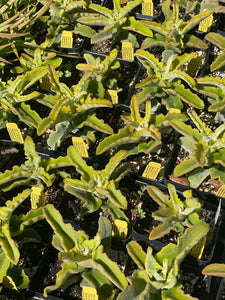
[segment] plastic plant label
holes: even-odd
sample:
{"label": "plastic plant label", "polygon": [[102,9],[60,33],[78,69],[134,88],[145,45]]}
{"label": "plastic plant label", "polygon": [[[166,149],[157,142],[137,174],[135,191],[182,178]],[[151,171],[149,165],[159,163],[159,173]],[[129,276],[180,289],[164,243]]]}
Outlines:
{"label": "plastic plant label", "polygon": [[157,177],[161,168],[161,164],[159,163],[154,162],[150,162],[146,167],[142,175],[143,177],[153,180],[155,180]]}
{"label": "plastic plant label", "polygon": [[99,299],[97,294],[97,290],[96,289],[92,287],[84,286],[82,289],[82,300],[97,300]]}
{"label": "plastic plant label", "polygon": [[225,185],[222,185],[218,190],[216,194],[216,196],[220,197],[225,198]]}
{"label": "plastic plant label", "polygon": [[73,145],[78,153],[83,157],[89,157],[88,154],[85,142],[84,141],[81,137],[72,137],[72,141]]}
{"label": "plastic plant label", "polygon": [[205,235],[191,250],[189,254],[193,257],[200,259],[201,259],[205,246],[207,238],[207,235]]}
{"label": "plastic plant label", "polygon": [[16,123],[8,123],[6,124],[7,130],[8,132],[10,137],[13,142],[24,143],[24,142],[21,132]]}
{"label": "plastic plant label", "polygon": [[117,237],[117,238],[122,240],[126,239],[128,231],[128,225],[126,221],[120,220],[115,220],[113,226],[112,232],[112,236]]}
{"label": "plastic plant label", "polygon": [[169,111],[169,113],[176,113],[177,114],[181,113],[180,109],[172,108],[170,108]]}
{"label": "plastic plant label", "polygon": [[106,93],[106,98],[109,100],[111,100],[113,104],[118,104],[118,95],[116,90],[110,90],[108,89]]}
{"label": "plastic plant label", "polygon": [[153,16],[153,4],[152,0],[143,0],[142,5],[142,14],[145,15],[149,16]]}
{"label": "plastic plant label", "polygon": [[134,59],[134,50],[132,44],[129,42],[122,42],[122,58],[128,60],[133,61]]}
{"label": "plastic plant label", "polygon": [[31,198],[31,207],[32,209],[36,209],[40,207],[43,207],[44,205],[44,197],[42,189],[38,187],[32,187]]}
{"label": "plastic plant label", "polygon": [[221,198],[220,201],[215,215],[214,222],[216,226],[217,223],[220,215],[221,209]]}
{"label": "plastic plant label", "polygon": [[63,31],[62,33],[61,40],[61,47],[64,48],[72,48],[73,42],[72,32],[67,31]]}
{"label": "plastic plant label", "polygon": [[193,77],[196,77],[197,74],[201,65],[202,59],[202,57],[201,56],[197,56],[197,57],[192,59],[188,64],[187,69],[187,74]]}
{"label": "plastic plant label", "polygon": [[199,25],[198,30],[203,32],[207,32],[209,31],[212,24],[213,18],[213,14],[210,15],[199,23]]}
{"label": "plastic plant label", "polygon": [[40,86],[42,90],[49,91],[51,87],[51,85],[50,81],[48,77],[48,75],[46,75],[42,78],[41,78],[40,82]]}

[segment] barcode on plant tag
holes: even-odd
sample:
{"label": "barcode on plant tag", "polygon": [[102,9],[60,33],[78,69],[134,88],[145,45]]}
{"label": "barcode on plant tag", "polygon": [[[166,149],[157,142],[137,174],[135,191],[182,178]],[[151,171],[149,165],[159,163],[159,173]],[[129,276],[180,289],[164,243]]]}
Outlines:
{"label": "barcode on plant tag", "polygon": [[213,18],[213,14],[210,15],[199,23],[199,27],[198,30],[203,32],[207,32],[209,31],[212,24]]}
{"label": "barcode on plant tag", "polygon": [[180,109],[172,108],[170,108],[169,111],[169,113],[176,113],[177,114],[181,113]]}
{"label": "barcode on plant tag", "polygon": [[126,221],[120,220],[115,220],[113,224],[112,236],[117,237],[119,239],[123,240],[127,238],[128,229],[128,225]]}
{"label": "barcode on plant tag", "polygon": [[7,130],[8,132],[11,140],[15,142],[21,143],[25,143],[24,142],[21,132],[16,123],[8,123],[6,124]]}
{"label": "barcode on plant tag", "polygon": [[201,65],[202,59],[202,57],[200,56],[198,56],[194,58],[188,63],[187,70],[187,74],[193,77],[196,77],[197,74]]}
{"label": "barcode on plant tag", "polygon": [[142,14],[144,15],[153,16],[153,4],[152,0],[143,0],[142,5]]}
{"label": "barcode on plant tag", "polygon": [[88,154],[85,142],[84,141],[81,137],[72,137],[72,142],[74,147],[79,154],[83,157],[88,157]]}
{"label": "barcode on plant tag", "polygon": [[47,91],[49,91],[51,87],[51,85],[48,75],[46,75],[42,78],[41,78],[40,82],[40,86],[42,90]]}
{"label": "barcode on plant tag", "polygon": [[222,185],[218,190],[216,194],[216,196],[225,198],[225,185]]}
{"label": "barcode on plant tag", "polygon": [[92,287],[90,287],[84,286],[82,289],[82,300],[97,300],[99,299],[97,293],[96,289]]}
{"label": "barcode on plant tag", "polygon": [[43,207],[44,205],[44,197],[42,189],[38,187],[32,187],[31,198],[31,207],[32,209],[36,209],[40,207]]}
{"label": "barcode on plant tag", "polygon": [[118,104],[118,95],[116,90],[109,90],[108,88],[106,95],[106,99],[111,100],[113,104]]}
{"label": "barcode on plant tag", "polygon": [[61,40],[61,47],[64,48],[72,48],[73,42],[72,32],[67,31],[63,31],[62,33]]}
{"label": "barcode on plant tag", "polygon": [[143,177],[153,180],[155,180],[157,177],[161,168],[161,164],[159,163],[154,162],[150,162],[146,167],[142,175]]}
{"label": "barcode on plant tag", "polygon": [[196,245],[191,249],[190,254],[192,256],[196,258],[201,259],[205,246],[207,238],[207,235],[206,235],[196,244],[198,245]]}
{"label": "barcode on plant tag", "polygon": [[128,60],[133,61],[134,59],[134,50],[132,44],[129,42],[122,42],[122,58]]}

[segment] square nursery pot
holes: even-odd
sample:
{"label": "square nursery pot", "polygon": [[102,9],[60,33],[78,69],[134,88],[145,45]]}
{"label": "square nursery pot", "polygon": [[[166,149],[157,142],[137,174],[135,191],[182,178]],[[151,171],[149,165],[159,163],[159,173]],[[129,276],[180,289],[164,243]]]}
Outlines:
{"label": "square nursery pot", "polygon": [[[216,197],[207,197],[204,193],[198,192],[193,193],[193,197],[197,198],[201,201],[202,199],[202,207],[200,211],[200,217],[208,223],[211,229],[212,235],[210,242],[205,247],[201,259],[189,255],[185,258],[185,262],[190,265],[197,266],[201,268],[205,266],[211,262],[213,257],[220,230],[223,217],[223,210],[221,206],[221,201]],[[149,239],[149,235],[152,229],[159,224],[150,214],[158,209],[158,205],[149,195],[145,189],[146,196],[144,195],[142,210],[146,212],[145,218],[140,219],[138,217],[133,226],[131,235],[131,239],[136,241],[141,242],[152,247],[154,251],[159,251],[166,245],[171,242],[176,243],[174,239],[175,236],[175,232],[171,232],[160,239],[152,240]],[[155,182],[153,185],[160,189],[163,193],[167,194],[168,190],[167,186],[161,183]],[[175,185],[176,189],[179,199],[184,199],[182,193],[177,185]],[[146,183],[145,186],[150,185]]]}

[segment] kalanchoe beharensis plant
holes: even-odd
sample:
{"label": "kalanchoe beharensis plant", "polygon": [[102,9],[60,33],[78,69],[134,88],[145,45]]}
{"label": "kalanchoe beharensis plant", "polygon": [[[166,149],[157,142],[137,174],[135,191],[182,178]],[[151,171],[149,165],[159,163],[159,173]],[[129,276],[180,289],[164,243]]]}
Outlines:
{"label": "kalanchoe beharensis plant", "polygon": [[205,9],[210,9],[214,11],[216,13],[225,13],[225,8],[223,4],[224,2],[224,0],[218,1],[220,0],[204,0],[200,2],[200,10],[203,11]]}
{"label": "kalanchoe beharensis plant", "polygon": [[103,60],[99,57],[95,57],[89,53],[85,53],[84,56],[86,63],[80,63],[75,67],[79,70],[85,72],[91,72],[88,79],[85,84],[85,90],[93,97],[97,97],[104,98],[106,93],[106,89],[111,89],[119,91],[117,87],[117,82],[120,76],[119,72],[114,71],[119,68],[120,64],[117,58],[118,51],[114,48],[107,57]]}
{"label": "kalanchoe beharensis plant", "polygon": [[54,231],[54,235],[52,241],[52,245],[59,251],[58,258],[62,262],[61,269],[58,273],[56,279],[56,285],[48,286],[44,289],[44,296],[47,297],[48,293],[61,287],[65,288],[74,283],[79,283],[81,281],[80,285],[83,286],[87,285],[95,288],[100,299],[113,299],[114,295],[114,284],[118,289],[123,290],[127,285],[127,281],[124,275],[120,270],[117,264],[108,258],[106,252],[110,250],[110,240],[112,229],[110,221],[104,217],[100,217],[99,222],[99,228],[97,233],[94,238],[90,239],[82,230],[78,231],[74,230],[71,224],[65,224],[59,212],[55,209],[53,205],[49,205],[43,208],[43,211],[47,221],[52,227]]}
{"label": "kalanchoe beharensis plant", "polygon": [[[47,38],[51,40],[55,44],[60,44],[61,36],[63,30],[65,30],[73,33],[82,35],[90,38],[96,33],[95,30],[86,25],[81,24],[77,22],[77,20],[81,13],[87,11],[89,5],[92,1],[86,1],[80,0],[76,1],[70,0],[52,0],[49,11],[49,15],[47,19],[48,31]],[[46,3],[46,0],[41,0],[42,4]]]}
{"label": "kalanchoe beharensis plant", "polygon": [[71,164],[67,157],[60,157],[56,159],[51,158],[48,160],[42,160],[38,154],[35,149],[35,145],[31,137],[27,136],[25,140],[24,145],[24,151],[27,158],[24,164],[19,165],[21,166],[15,165],[13,166],[12,170],[7,170],[3,173],[0,173],[0,190],[5,192],[10,190],[16,187],[24,185],[37,186],[44,190],[44,185],[50,187],[54,182],[57,176],[53,170],[56,170],[61,167],[70,166]]}
{"label": "kalanchoe beharensis plant", "polygon": [[34,242],[38,243],[40,241],[40,237],[37,232],[33,229],[28,227],[41,220],[45,218],[44,217],[41,207],[35,210],[30,210],[26,215],[22,214],[18,216],[15,214],[13,214],[17,207],[30,196],[31,192],[28,188],[11,200],[6,201],[5,206],[0,207],[0,220],[1,224],[0,229],[0,283],[4,286],[8,288],[9,287],[15,290],[19,289],[23,289],[27,288],[29,281],[28,276],[27,276],[19,263],[20,255],[20,247],[26,242]]}
{"label": "kalanchoe beharensis plant", "polygon": [[200,93],[204,94],[208,97],[207,99],[210,104],[209,108],[208,106],[208,111],[217,113],[215,120],[223,121],[225,116],[225,78],[216,77],[210,76],[205,76],[207,77],[203,77],[197,78],[196,90]]}
{"label": "kalanchoe beharensis plant", "polygon": [[214,32],[209,32],[205,37],[206,41],[207,40],[219,48],[222,52],[213,62],[210,67],[211,71],[219,70],[224,71],[225,67],[225,38],[219,34]]}
{"label": "kalanchoe beharensis plant", "polygon": [[91,75],[91,71],[87,71],[77,84],[72,86],[71,88],[60,82],[53,65],[48,65],[50,81],[52,85],[52,89],[57,95],[48,95],[39,102],[51,108],[51,110],[48,117],[44,118],[39,124],[37,130],[38,135],[44,134],[49,128],[54,130],[49,136],[48,143],[54,150],[69,133],[75,133],[86,126],[93,130],[97,130],[109,134],[113,132],[109,125],[105,124],[103,120],[98,119],[94,111],[98,108],[107,107],[112,107],[112,102],[108,100],[100,98],[92,98],[90,94],[86,90],[87,86],[86,85]]}
{"label": "kalanchoe beharensis plant", "polygon": [[184,200],[179,199],[175,186],[171,184],[168,184],[168,189],[169,195],[165,193],[158,188],[154,186],[148,186],[147,190],[152,199],[159,205],[159,210],[152,212],[152,217],[156,220],[160,221],[161,223],[151,231],[149,238],[151,240],[158,239],[167,234],[172,230],[179,233],[179,234],[183,234],[186,228],[198,224],[204,224],[205,222],[200,220],[198,215],[201,207],[201,204],[198,199],[193,197],[191,189],[183,192]]}
{"label": "kalanchoe beharensis plant", "polygon": [[132,241],[127,244],[127,249],[129,254],[138,267],[130,277],[128,277],[129,284],[117,298],[119,300],[124,300],[129,298],[134,299],[157,299],[161,300],[176,299],[182,299],[186,300],[191,299],[196,299],[187,294],[184,293],[182,289],[182,284],[179,280],[180,274],[180,265],[188,253],[208,231],[208,227],[204,224],[198,224],[200,225],[195,225],[187,229],[183,235],[179,237],[177,245],[171,243],[166,246],[159,252],[154,255],[151,247],[148,247],[146,254],[137,242]]}
{"label": "kalanchoe beharensis plant", "polygon": [[159,46],[167,50],[172,50],[176,54],[181,54],[185,52],[185,48],[190,48],[204,50],[208,48],[207,44],[199,38],[193,34],[189,33],[192,29],[208,16],[213,13],[213,10],[206,10],[196,15],[191,19],[187,21],[183,21],[183,20],[179,18],[179,4],[175,1],[168,0],[163,3],[162,7],[162,11],[165,17],[165,21],[161,24],[156,22],[150,21],[142,21],[143,25],[144,24],[155,33],[152,37],[147,37],[143,42],[141,46],[142,49],[146,49],[152,47]]}
{"label": "kalanchoe beharensis plant", "polygon": [[100,209],[107,210],[114,220],[117,219],[128,220],[123,210],[127,209],[127,200],[117,188],[119,182],[125,174],[129,171],[130,165],[128,162],[118,166],[127,156],[127,151],[120,151],[112,157],[103,170],[94,170],[92,166],[88,166],[87,164],[73,146],[68,148],[68,156],[72,163],[76,167],[76,171],[81,174],[81,179],[64,178],[64,189],[68,192],[84,202],[82,214],[87,214],[96,211]]}
{"label": "kalanchoe beharensis plant", "polygon": [[[185,72],[185,65],[198,55],[196,53],[184,54],[181,56],[176,56],[172,54],[170,50],[165,50],[163,54],[163,60],[159,61],[154,55],[139,48],[135,54],[146,69],[148,76],[135,86],[138,88],[142,88],[142,91],[138,93],[138,99],[140,104],[148,99],[152,102],[152,107],[158,107],[160,103],[164,105],[168,108],[166,109],[173,108],[183,109],[183,102],[200,109],[204,108],[204,102],[195,94],[193,89],[196,84],[195,80]],[[189,89],[184,86],[189,86]]]}
{"label": "kalanchoe beharensis plant", "polygon": [[176,177],[185,175],[187,177],[191,187],[196,188],[208,177],[215,179],[219,179],[224,185],[225,183],[225,123],[213,130],[207,127],[205,123],[201,121],[196,112],[194,110],[188,113],[188,114],[194,124],[198,128],[194,128],[179,121],[171,121],[170,123],[172,127],[184,136],[180,138],[181,147],[185,149],[189,153],[188,158],[177,165],[172,174]]}
{"label": "kalanchoe beharensis plant", "polygon": [[130,32],[133,32],[146,36],[152,36],[152,31],[146,26],[137,20],[133,17],[129,16],[129,12],[130,12],[137,6],[141,4],[142,0],[134,0],[130,1],[122,7],[120,0],[113,0],[113,9],[108,8],[97,4],[90,4],[89,8],[94,11],[87,13],[84,12],[81,17],[78,18],[78,22],[89,25],[90,27],[97,26],[104,27],[101,29],[91,37],[91,43],[97,43],[114,38],[116,42],[117,41],[128,41],[132,43],[134,47],[139,47],[136,36]]}
{"label": "kalanchoe beharensis plant", "polygon": [[161,141],[161,130],[168,126],[169,120],[176,119],[186,120],[186,116],[182,114],[172,113],[169,112],[167,115],[153,115],[151,112],[151,101],[146,102],[145,115],[142,117],[139,111],[139,107],[137,95],[133,95],[130,106],[131,112],[122,114],[121,117],[125,124],[125,126],[116,133],[109,136],[104,139],[98,146],[96,150],[96,154],[98,155],[112,148],[116,148],[116,151],[123,149],[127,151],[127,155],[137,154],[140,152],[149,153],[158,151],[160,149]]}
{"label": "kalanchoe beharensis plant", "polygon": [[44,76],[48,73],[47,66],[43,66],[36,69],[32,70],[24,74],[19,76],[14,80],[9,80],[6,82],[0,81],[0,95],[1,99],[0,106],[0,128],[5,127],[7,122],[18,120],[22,121],[29,126],[36,128],[41,121],[41,119],[39,115],[36,111],[32,109],[28,103],[31,100],[36,100],[42,97],[40,93],[36,91],[30,92],[29,88]]}

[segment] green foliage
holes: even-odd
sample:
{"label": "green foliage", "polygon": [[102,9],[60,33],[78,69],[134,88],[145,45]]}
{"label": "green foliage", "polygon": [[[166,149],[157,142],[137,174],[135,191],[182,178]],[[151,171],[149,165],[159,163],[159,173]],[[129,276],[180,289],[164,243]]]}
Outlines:
{"label": "green foliage", "polygon": [[169,195],[162,192],[161,190],[154,186],[148,186],[147,190],[149,194],[155,202],[159,205],[159,209],[151,214],[153,218],[161,222],[161,224],[154,228],[151,232],[149,237],[151,241],[152,240],[160,238],[172,230],[183,234],[186,227],[189,226],[189,227],[194,225],[204,223],[204,222],[199,220],[198,214],[201,207],[201,205],[198,199],[192,196],[192,191],[190,190],[183,193],[185,200],[180,200],[177,193],[175,188],[172,184],[168,184],[168,189]]}
{"label": "green foliage", "polygon": [[210,76],[205,76],[207,77],[198,78],[197,81],[196,88],[198,92],[203,94],[207,96],[209,101],[210,105],[208,108],[209,113],[210,112],[217,112],[216,120],[217,119],[222,121],[224,120],[225,108],[225,79],[223,78],[216,77]]}
{"label": "green foliage", "polygon": [[209,32],[205,37],[206,41],[207,40],[218,47],[221,51],[222,49],[222,54],[219,55],[213,62],[210,67],[210,68],[212,72],[216,70],[224,70],[225,62],[225,38],[220,35],[220,34],[212,32]]}
{"label": "green foliage", "polygon": [[207,265],[202,271],[203,275],[213,276],[224,277],[225,277],[225,264],[213,263],[214,264]]}
{"label": "green foliage", "polygon": [[30,92],[29,88],[44,76],[48,71],[46,66],[41,66],[26,72],[25,74],[19,76],[14,80],[9,80],[6,82],[0,81],[0,98],[1,96],[0,109],[1,112],[0,117],[0,126],[5,127],[6,122],[12,121],[18,118],[22,121],[29,126],[37,127],[41,120],[40,116],[38,114],[35,110],[32,110],[29,104],[26,103],[31,100],[35,100],[42,97],[40,93],[36,91]]}
{"label": "green foliage", "polygon": [[68,178],[64,179],[64,189],[84,202],[83,213],[88,214],[101,208],[104,210],[108,210],[114,220],[117,219],[128,220],[123,211],[123,209],[127,209],[127,203],[126,198],[122,195],[121,191],[116,188],[119,181],[129,170],[129,165],[128,163],[118,166],[122,160],[126,158],[127,152],[122,150],[113,156],[103,170],[94,170],[90,165],[89,167],[72,145],[68,150],[68,155],[72,163],[76,168],[76,169],[81,175],[81,179],[74,179]]}
{"label": "green foliage", "polygon": [[134,0],[130,1],[122,7],[120,0],[113,0],[114,7],[112,10],[97,4],[90,4],[89,8],[93,11],[84,13],[78,18],[78,22],[89,25],[90,27],[95,26],[99,26],[104,28],[95,33],[91,38],[91,43],[98,43],[110,39],[114,38],[119,41],[124,40],[130,41],[134,47],[138,47],[138,43],[135,35],[131,34],[130,31],[141,34],[145,36],[152,36],[152,31],[147,27],[140,22],[134,19],[134,17],[129,16],[129,12],[130,12],[143,1],[139,0]]}
{"label": "green foliage", "polygon": [[207,44],[193,34],[189,34],[190,31],[203,20],[211,14],[213,13],[213,10],[206,10],[196,15],[188,21],[183,21],[185,20],[179,18],[179,2],[175,1],[168,0],[163,3],[162,7],[162,11],[165,17],[165,21],[161,24],[156,22],[150,21],[142,21],[143,25],[144,24],[155,33],[153,37],[147,37],[143,42],[141,46],[142,49],[146,49],[154,46],[158,46],[162,47],[167,50],[171,50],[175,54],[183,54],[186,47],[203,50],[207,49]]}
{"label": "green foliage", "polygon": [[204,122],[202,122],[195,111],[187,113],[197,128],[193,129],[190,125],[187,125],[179,121],[171,121],[170,123],[174,128],[176,130],[184,136],[180,138],[181,145],[189,154],[188,159],[183,161],[175,167],[174,172],[174,176],[178,176],[186,175],[188,178],[191,187],[196,188],[209,176],[212,178],[218,178],[225,185],[225,179],[224,175],[225,169],[225,124],[220,125],[219,127],[214,130],[209,129]]}
{"label": "green foliage", "polygon": [[4,191],[8,191],[14,188],[22,185],[26,185],[37,186],[43,188],[44,183],[47,187],[51,186],[56,178],[56,174],[50,174],[49,171],[57,168],[67,166],[72,164],[69,161],[66,157],[60,157],[56,159],[51,158],[48,160],[41,160],[41,157],[37,153],[35,149],[35,145],[31,137],[28,136],[25,140],[24,145],[24,150],[25,154],[28,159],[21,166],[15,165],[13,166],[12,170],[7,170],[3,173],[0,173],[0,190]]}
{"label": "green foliage", "polygon": [[20,256],[19,248],[23,243],[28,242],[39,242],[40,237],[39,236],[34,229],[28,227],[44,218],[41,208],[34,210],[29,211],[26,215],[22,214],[18,216],[13,214],[17,207],[25,200],[30,196],[30,190],[26,189],[11,200],[6,201],[5,206],[0,207],[0,220],[1,224],[0,231],[0,266],[1,264],[0,273],[0,283],[5,284],[10,283],[11,287],[15,289],[20,288],[27,288],[29,280],[27,276],[20,265],[18,265]]}
{"label": "green foliage", "polygon": [[170,299],[171,295],[173,295],[173,299],[197,299],[183,293],[182,286],[179,281],[179,268],[180,264],[194,245],[196,245],[201,238],[207,233],[209,227],[204,224],[199,224],[188,228],[182,236],[178,238],[178,242],[177,245],[171,243],[166,246],[159,252],[154,255],[152,253],[152,248],[148,246],[147,253],[145,253],[137,242],[132,241],[127,244],[127,249],[129,254],[138,267],[138,269],[128,279],[129,283],[130,283],[118,297],[118,300],[129,299],[127,298],[134,299]]}
{"label": "green foliage", "polygon": [[[140,61],[147,70],[148,77],[144,79],[136,85],[136,88],[144,88],[138,95],[139,104],[141,103],[150,98],[153,107],[155,100],[157,105],[161,97],[161,103],[167,107],[167,109],[172,108],[177,108],[181,109],[183,106],[183,101],[197,108],[202,109],[204,108],[204,102],[191,90],[196,84],[195,80],[183,70],[185,64],[189,62],[198,55],[196,53],[184,54],[181,56],[177,56],[173,55],[172,51],[165,50],[163,54],[163,61],[159,61],[154,55],[139,48],[135,54]],[[189,89],[185,88],[188,84]]]}
{"label": "green foliage", "polygon": [[83,54],[86,61],[86,64],[81,63],[76,66],[77,69],[86,72],[91,72],[89,78],[85,84],[85,90],[93,97],[98,97],[103,98],[105,97],[106,89],[113,89],[118,91],[117,82],[120,76],[119,73],[112,72],[120,67],[120,63],[117,59],[117,55],[118,53],[116,49],[113,49],[107,57],[103,60],[100,59],[100,57],[94,58],[93,55],[87,53]]}
{"label": "green foliage", "polygon": [[202,12],[205,9],[210,9],[214,11],[216,13],[225,13],[225,9],[223,5],[220,4],[224,3],[224,1],[212,0],[204,0],[200,2],[200,8]]}
{"label": "green foliage", "polygon": [[[51,144],[52,148],[55,148],[60,145],[61,141],[67,136],[69,132],[76,132],[80,129],[87,126],[93,129],[91,130],[97,130],[106,133],[112,133],[111,127],[103,122],[104,121],[97,118],[94,112],[97,108],[104,107],[112,107],[111,101],[99,98],[92,98],[86,90],[86,85],[91,75],[91,71],[87,71],[77,84],[72,86],[71,88],[60,82],[53,65],[48,65],[50,81],[52,85],[52,90],[57,94],[53,95],[49,95],[40,100],[41,103],[51,108],[51,110],[48,117],[44,118],[39,124],[37,130],[38,135],[42,135],[49,129],[54,129],[53,133],[50,135],[50,139],[52,134],[57,135],[58,141],[54,138],[52,139],[54,143]],[[64,130],[60,129],[63,125]]]}
{"label": "green foliage", "polygon": [[96,288],[98,294],[101,299],[113,299],[114,293],[112,283],[118,288],[122,290],[127,286],[127,282],[125,276],[120,270],[116,263],[111,261],[106,254],[102,242],[111,235],[112,230],[110,221],[104,217],[100,217],[99,222],[99,228],[95,237],[91,239],[82,231],[75,231],[70,224],[66,224],[64,223],[60,214],[52,205],[47,205],[43,210],[47,220],[54,230],[54,234],[52,244],[59,252],[58,257],[62,262],[62,269],[58,272],[55,285],[46,287],[44,291],[44,296],[47,297],[47,294],[52,291],[61,287],[66,287],[82,278],[81,285],[87,282],[89,286]]}

